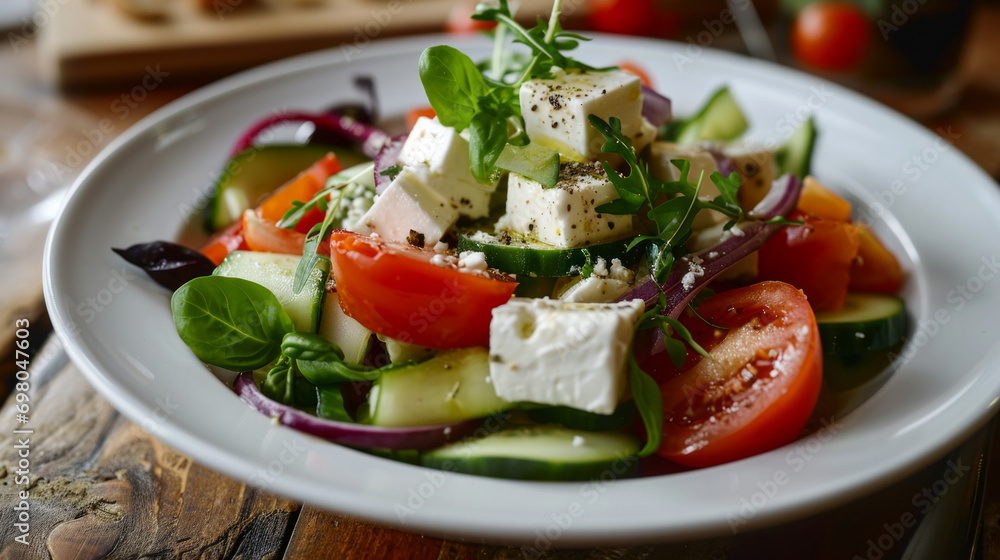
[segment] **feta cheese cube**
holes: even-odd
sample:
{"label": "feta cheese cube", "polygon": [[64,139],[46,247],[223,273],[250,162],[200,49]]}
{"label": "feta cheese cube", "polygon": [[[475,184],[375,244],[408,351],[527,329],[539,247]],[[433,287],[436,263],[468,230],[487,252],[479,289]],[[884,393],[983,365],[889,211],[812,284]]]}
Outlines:
{"label": "feta cheese cube", "polygon": [[509,230],[557,247],[568,248],[593,245],[624,237],[632,232],[632,215],[601,214],[595,209],[620,197],[599,163],[568,163],[561,166],[557,184],[552,188],[546,189],[539,183],[515,173],[509,173],[506,213],[498,223],[498,230]]}
{"label": "feta cheese cube", "polygon": [[[667,182],[678,181],[680,177],[680,171],[671,161],[676,160],[687,160],[691,164],[687,178],[689,182],[696,183],[699,177],[702,177],[699,193],[699,197],[716,198],[720,193],[711,178],[711,174],[718,170],[712,153],[700,146],[682,146],[677,144],[664,142],[654,142],[651,147],[648,161],[651,174],[660,180]],[[709,227],[726,220],[726,215],[716,211],[708,210],[700,213],[691,226],[696,230]]]}
{"label": "feta cheese cube", "polygon": [[427,186],[436,191],[457,208],[460,214],[474,219],[488,216],[490,198],[497,184],[484,185],[476,181],[470,170],[469,151],[469,142],[452,127],[444,126],[435,118],[420,117],[404,143],[398,158],[398,163],[416,173]]}
{"label": "feta cheese cube", "polygon": [[601,414],[611,414],[625,393],[627,385],[627,359],[636,325],[645,307],[641,300],[611,304],[590,304],[561,302],[547,299],[513,298],[506,303],[494,309],[490,330],[490,376],[497,394],[502,400],[566,406]]}
{"label": "feta cheese cube", "polygon": [[593,114],[608,122],[611,116],[621,119],[623,134],[630,138],[639,152],[656,137],[656,129],[641,116],[642,96],[640,80],[636,76],[620,71],[601,72],[572,70],[556,70],[554,78],[530,80],[522,84],[519,93],[520,109],[525,122],[525,129],[531,141],[557,150],[569,158],[583,161],[603,158],[601,147],[606,139],[589,123],[588,116]]}
{"label": "feta cheese cube", "polygon": [[414,173],[406,168],[400,172],[361,219],[356,229],[360,233],[366,234],[375,233],[387,240],[407,243],[423,247],[433,247],[455,223],[459,216],[458,210],[437,192],[431,189]]}
{"label": "feta cheese cube", "polygon": [[735,147],[727,147],[724,154],[732,159],[741,178],[741,186],[739,196],[740,201],[746,210],[750,210],[759,203],[770,190],[772,183],[777,177],[777,167],[774,152],[761,146],[744,145]]}

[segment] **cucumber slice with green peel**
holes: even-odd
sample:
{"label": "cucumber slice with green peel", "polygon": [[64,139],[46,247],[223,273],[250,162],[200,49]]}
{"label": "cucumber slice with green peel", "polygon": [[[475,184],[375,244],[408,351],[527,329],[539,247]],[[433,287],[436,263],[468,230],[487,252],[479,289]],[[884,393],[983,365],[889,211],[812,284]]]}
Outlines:
{"label": "cucumber slice with green peel", "polygon": [[244,210],[255,207],[263,196],[282,186],[331,151],[336,154],[341,165],[345,167],[352,166],[367,160],[361,153],[351,149],[310,144],[306,145],[268,145],[253,147],[239,153],[228,162],[213,188],[213,192],[205,213],[205,228],[211,232],[221,230],[242,216]]}
{"label": "cucumber slice with green peel", "polygon": [[489,380],[488,352],[486,348],[475,347],[447,351],[423,362],[406,365],[386,371],[373,384],[368,400],[370,423],[377,426],[402,427],[422,426],[448,423],[487,416],[514,406],[499,398]]}
{"label": "cucumber slice with green peel", "polygon": [[790,173],[804,179],[810,172],[812,155],[816,136],[815,120],[811,117],[797,129],[786,143],[775,152],[775,158],[779,176],[785,173]]}
{"label": "cucumber slice with green peel", "polygon": [[511,144],[506,145],[497,160],[496,166],[507,171],[513,172],[538,182],[547,188],[553,187],[558,180],[560,157],[557,150],[533,143],[529,143],[524,146],[515,146]]}
{"label": "cucumber slice with green peel", "polygon": [[291,318],[296,330],[308,332],[316,332],[320,324],[320,320],[326,293],[326,284],[330,270],[329,260],[322,259],[311,273],[304,288],[296,295],[293,290],[293,281],[296,268],[302,257],[282,254],[244,251],[231,252],[212,274],[221,276],[240,278],[257,283],[271,291]]}
{"label": "cucumber slice with green peel", "polygon": [[501,430],[481,438],[461,441],[423,454],[420,460],[424,466],[475,475],[527,480],[562,481],[587,480],[609,474],[617,478],[628,478],[637,472],[638,460],[635,456],[642,444],[631,435],[616,431],[596,432],[576,430],[557,425],[534,425]]}
{"label": "cucumber slice with green peel", "polygon": [[718,141],[722,142],[734,140],[743,134],[748,129],[748,123],[744,114],[726,86],[715,92],[708,101],[693,118],[685,120],[676,130],[676,143],[684,145],[690,145],[705,141]]}
{"label": "cucumber slice with green peel", "polygon": [[343,351],[345,363],[356,366],[363,365],[371,343],[372,332],[357,321],[344,313],[339,303],[339,297],[336,292],[328,292],[325,298],[318,333],[322,337],[337,345]]}
{"label": "cucumber slice with green peel", "polygon": [[498,236],[483,231],[462,233],[458,235],[458,250],[483,252],[490,267],[520,276],[537,277],[563,277],[577,275],[587,259],[585,251],[589,253],[593,263],[599,256],[609,262],[616,257],[626,266],[630,266],[642,255],[640,250],[626,251],[633,237],[611,242],[579,248],[563,249],[515,235],[505,234]]}
{"label": "cucumber slice with green peel", "polygon": [[891,347],[903,339],[906,333],[907,322],[905,304],[899,297],[881,294],[853,293],[847,295],[843,308],[837,312],[817,312],[816,316],[824,353],[842,356],[850,356]]}
{"label": "cucumber slice with green peel", "polygon": [[544,424],[559,424],[571,429],[593,431],[622,430],[632,425],[636,419],[636,410],[634,402],[630,400],[619,404],[614,413],[609,415],[597,414],[564,406],[540,408],[527,410],[526,413],[533,421]]}

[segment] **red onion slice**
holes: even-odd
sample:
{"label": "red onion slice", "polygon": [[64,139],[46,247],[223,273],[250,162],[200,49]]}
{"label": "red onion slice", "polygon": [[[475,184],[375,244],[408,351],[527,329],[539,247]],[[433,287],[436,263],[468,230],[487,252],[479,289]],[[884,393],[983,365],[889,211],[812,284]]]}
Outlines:
{"label": "red onion slice", "polygon": [[376,187],[376,193],[381,194],[391,181],[390,177],[381,174],[383,171],[397,164],[398,158],[408,135],[398,135],[388,139],[374,157],[374,176]]}
{"label": "red onion slice", "polygon": [[273,114],[258,121],[245,131],[233,149],[232,157],[252,146],[257,138],[261,133],[274,126],[285,123],[294,122],[311,122],[320,130],[341,136],[346,140],[360,144],[363,153],[367,156],[374,159],[381,149],[390,139],[389,135],[379,129],[343,115],[296,112],[292,111]]}
{"label": "red onion slice", "polygon": [[643,85],[641,88],[643,96],[642,111],[642,116],[656,128],[660,127],[672,119],[672,103],[670,99],[660,94],[647,86]]}
{"label": "red onion slice", "polygon": [[[770,191],[748,215],[758,220],[740,225],[740,235],[732,235],[717,245],[675,262],[665,283],[660,288],[650,276],[616,301],[628,301],[642,298],[650,308],[656,305],[661,292],[666,296],[668,302],[663,314],[675,318],[679,317],[687,305],[703,287],[721,273],[761,247],[765,242],[784,226],[780,224],[768,224],[768,220],[789,214],[797,204],[802,185],[801,181],[793,175],[785,174],[773,183]],[[688,274],[692,274],[686,286],[684,280]],[[697,257],[701,262],[697,264],[692,257]]]}
{"label": "red onion slice", "polygon": [[341,422],[324,419],[269,399],[258,388],[250,371],[238,374],[233,389],[243,401],[270,418],[277,418],[284,426],[340,444],[356,447],[391,449],[433,449],[468,436],[481,426],[482,420],[470,420],[462,422],[422,427],[388,428]]}

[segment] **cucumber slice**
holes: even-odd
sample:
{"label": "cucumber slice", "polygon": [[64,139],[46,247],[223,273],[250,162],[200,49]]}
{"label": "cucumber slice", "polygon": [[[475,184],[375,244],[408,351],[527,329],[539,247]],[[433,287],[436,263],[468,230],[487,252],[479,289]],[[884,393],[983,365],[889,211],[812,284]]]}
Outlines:
{"label": "cucumber slice", "polygon": [[625,478],[635,474],[639,462],[635,457],[641,446],[639,440],[620,432],[591,432],[571,429],[555,425],[538,425],[502,430],[478,439],[462,441],[423,454],[421,460],[424,466],[469,474],[502,478],[556,481],[589,480],[610,472],[617,478]]}
{"label": "cucumber slice", "polygon": [[565,249],[557,248],[547,244],[508,234],[499,237],[483,231],[458,234],[458,251],[477,251],[485,253],[487,261],[491,267],[520,276],[539,277],[564,277],[579,274],[581,268],[586,262],[585,250],[589,252],[593,263],[600,256],[609,262],[614,258],[619,258],[625,266],[631,266],[641,255],[639,250],[626,251],[631,237],[616,241],[582,248]]}
{"label": "cucumber slice", "polygon": [[309,144],[305,145],[268,145],[249,148],[233,157],[227,164],[216,183],[205,214],[205,228],[211,232],[221,230],[237,220],[246,209],[256,206],[262,197],[280,187],[331,151],[336,154],[341,165],[346,167],[365,161],[365,157],[356,150]]}
{"label": "cucumber slice", "polygon": [[747,130],[748,124],[744,114],[726,86],[715,92],[708,101],[698,112],[694,117],[683,122],[677,130],[677,143],[684,145],[696,144],[702,141],[730,141],[736,139]]}
{"label": "cucumber slice", "polygon": [[526,411],[527,415],[534,421],[543,424],[553,423],[562,425],[570,429],[592,431],[622,430],[633,424],[636,418],[636,410],[634,402],[630,400],[619,404],[612,415],[597,414],[564,406],[538,408]]}
{"label": "cucumber slice", "polygon": [[797,129],[786,143],[775,152],[775,159],[779,176],[787,172],[804,179],[810,172],[812,154],[816,136],[815,120],[811,117]]}
{"label": "cucumber slice", "polygon": [[358,366],[363,364],[371,343],[372,332],[357,321],[344,313],[339,304],[339,297],[336,292],[328,292],[325,298],[318,334],[337,345],[344,352],[344,360],[347,364]]}
{"label": "cucumber slice", "polygon": [[301,292],[296,295],[293,291],[293,281],[296,268],[301,257],[283,254],[243,251],[231,252],[213,273],[222,276],[240,278],[260,284],[272,292],[289,315],[297,331],[316,332],[320,324],[320,318],[326,293],[326,283],[329,275],[330,265],[328,260],[323,260],[315,267]]}
{"label": "cucumber slice", "polygon": [[533,143],[529,143],[524,146],[515,146],[511,144],[506,145],[497,160],[496,166],[507,171],[513,172],[538,182],[547,188],[553,187],[558,179],[560,158],[557,150]]}
{"label": "cucumber slice", "polygon": [[448,351],[423,362],[407,365],[387,371],[376,380],[369,394],[369,406],[371,423],[378,426],[405,427],[441,424],[482,417],[510,408],[511,404],[500,399],[489,381],[488,351],[484,348],[476,347]]}
{"label": "cucumber slice", "polygon": [[881,294],[849,293],[841,310],[835,313],[825,312],[817,312],[816,316],[824,353],[842,356],[851,356],[870,351],[886,349],[902,340],[906,332],[906,312],[903,300],[895,296]]}

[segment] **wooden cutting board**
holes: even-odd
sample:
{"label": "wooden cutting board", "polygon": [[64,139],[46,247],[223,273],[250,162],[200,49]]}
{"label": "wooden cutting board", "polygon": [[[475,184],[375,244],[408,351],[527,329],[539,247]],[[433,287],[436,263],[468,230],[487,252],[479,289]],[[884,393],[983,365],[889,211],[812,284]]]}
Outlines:
{"label": "wooden cutting board", "polygon": [[[48,23],[41,25],[40,50],[44,71],[53,83],[64,89],[106,88],[136,85],[158,67],[170,73],[172,79],[208,80],[261,63],[320,48],[339,47],[347,54],[356,53],[371,41],[387,37],[442,30],[447,17],[457,3],[453,0],[275,0],[265,3],[261,0],[50,0]],[[127,15],[115,6],[118,2],[153,2],[166,6],[165,15],[157,19],[145,20]],[[518,16],[530,22],[538,15],[547,15],[551,0],[522,0]]]}

